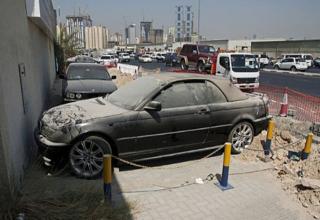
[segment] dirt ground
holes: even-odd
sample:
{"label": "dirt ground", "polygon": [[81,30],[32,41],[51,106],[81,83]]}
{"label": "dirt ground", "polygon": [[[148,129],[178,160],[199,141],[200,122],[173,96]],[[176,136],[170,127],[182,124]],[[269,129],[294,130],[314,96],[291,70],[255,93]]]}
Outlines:
{"label": "dirt ground", "polygon": [[[312,144],[312,151],[307,160],[301,160],[299,153],[304,149],[305,143],[305,138],[301,134],[308,134],[311,123],[295,121],[294,119],[275,117],[276,127],[275,134],[272,141],[272,148],[274,152],[270,161],[275,168],[273,173],[281,183],[284,190],[296,197],[303,207],[316,219],[320,218],[320,149],[319,144]],[[262,160],[265,158],[264,153],[265,152],[253,151],[249,149],[262,150],[262,144],[266,138],[266,130],[254,139],[254,140],[250,147],[241,154],[239,158],[242,160],[252,161],[253,160]]]}

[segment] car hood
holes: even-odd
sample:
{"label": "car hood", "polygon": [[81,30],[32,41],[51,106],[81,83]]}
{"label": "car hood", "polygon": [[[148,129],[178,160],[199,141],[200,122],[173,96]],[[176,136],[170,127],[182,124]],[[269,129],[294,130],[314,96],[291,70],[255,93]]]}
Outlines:
{"label": "car hood", "polygon": [[62,105],[52,108],[47,111],[43,113],[43,116],[41,120],[41,124],[43,128],[48,128],[51,130],[57,130],[67,126],[71,126],[83,123],[89,120],[100,118],[113,116],[121,114],[130,111],[114,105],[107,101],[101,97],[98,98],[90,99],[71,103]]}
{"label": "car hood", "polygon": [[67,83],[65,90],[65,91],[77,93],[77,92],[82,93],[111,93],[117,89],[116,85],[110,80],[68,80]]}

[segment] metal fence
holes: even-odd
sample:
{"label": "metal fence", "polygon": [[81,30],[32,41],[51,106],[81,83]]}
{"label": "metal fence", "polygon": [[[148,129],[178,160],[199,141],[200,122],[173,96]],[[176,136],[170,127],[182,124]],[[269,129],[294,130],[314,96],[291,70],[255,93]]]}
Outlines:
{"label": "metal fence", "polygon": [[293,116],[296,120],[315,122],[320,122],[320,97],[310,96],[294,90],[286,88],[281,87],[277,87],[266,85],[259,85],[261,86],[257,89],[255,91],[267,94],[270,100],[270,104],[269,108],[270,114],[275,115],[279,115],[281,104],[283,101],[284,94],[287,93],[288,97],[289,114]]}

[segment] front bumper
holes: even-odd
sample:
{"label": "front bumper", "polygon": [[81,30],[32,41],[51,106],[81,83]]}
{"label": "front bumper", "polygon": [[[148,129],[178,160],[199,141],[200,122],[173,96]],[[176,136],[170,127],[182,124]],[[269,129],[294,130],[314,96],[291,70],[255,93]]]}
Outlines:
{"label": "front bumper", "polygon": [[247,83],[241,84],[235,83],[237,84],[233,84],[240,89],[254,89],[259,87],[259,83]]}
{"label": "front bumper", "polygon": [[57,161],[66,158],[65,155],[67,155],[69,149],[69,145],[66,143],[61,143],[53,142],[49,140],[45,137],[36,129],[34,133],[34,136],[37,144],[39,148],[39,153],[44,161],[45,165],[50,166],[54,165]]}

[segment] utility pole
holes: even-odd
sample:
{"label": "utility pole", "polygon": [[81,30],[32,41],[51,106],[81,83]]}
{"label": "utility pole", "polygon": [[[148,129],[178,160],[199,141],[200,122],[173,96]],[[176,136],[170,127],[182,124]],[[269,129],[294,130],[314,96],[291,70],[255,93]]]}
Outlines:
{"label": "utility pole", "polygon": [[199,44],[200,40],[200,0],[198,0],[198,39],[197,44]]}

